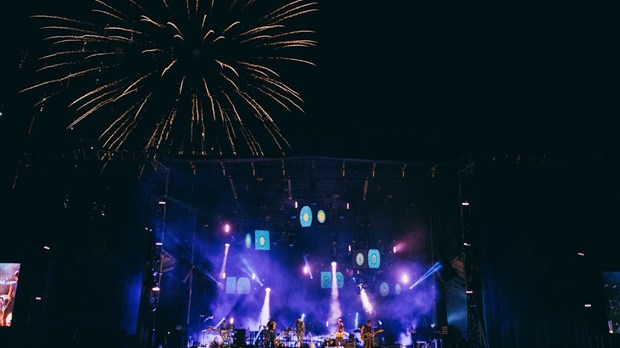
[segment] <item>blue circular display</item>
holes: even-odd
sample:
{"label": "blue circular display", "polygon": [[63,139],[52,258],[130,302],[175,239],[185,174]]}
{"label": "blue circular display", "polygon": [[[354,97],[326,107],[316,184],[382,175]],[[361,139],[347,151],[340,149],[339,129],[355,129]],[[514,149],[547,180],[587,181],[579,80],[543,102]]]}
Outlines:
{"label": "blue circular display", "polygon": [[300,212],[300,223],[302,227],[307,227],[311,226],[312,222],[312,211],[310,207],[308,206],[303,206]]}
{"label": "blue circular display", "polygon": [[380,291],[381,295],[385,297],[386,296],[389,294],[389,286],[386,282],[382,282],[380,285]]}
{"label": "blue circular display", "polygon": [[323,210],[319,210],[317,213],[317,219],[319,222],[320,223],[324,223],[326,219],[326,215],[324,211]]}

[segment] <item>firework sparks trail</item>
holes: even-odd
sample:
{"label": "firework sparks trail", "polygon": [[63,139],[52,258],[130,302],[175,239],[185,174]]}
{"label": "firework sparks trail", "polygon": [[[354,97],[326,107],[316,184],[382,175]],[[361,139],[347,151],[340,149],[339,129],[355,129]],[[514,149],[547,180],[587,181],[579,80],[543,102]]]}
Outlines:
{"label": "firework sparks trail", "polygon": [[94,122],[102,130],[98,137],[103,148],[114,151],[127,147],[149,151],[164,149],[171,153],[195,155],[226,154],[237,156],[244,151],[253,156],[265,156],[263,143],[265,139],[283,154],[292,148],[275,121],[272,109],[303,112],[301,95],[281,78],[282,64],[315,64],[299,55],[303,50],[318,45],[312,38],[315,32],[302,26],[300,19],[318,10],[317,3],[304,0],[285,1],[165,0],[157,1],[135,0],[94,0],[90,14],[74,18],[56,15],[38,15],[32,17],[45,23],[41,27],[52,50],[39,59],[41,80],[21,91],[42,90],[45,100],[62,95],[68,99],[67,104],[75,113],[67,128],[71,129],[84,122]]}

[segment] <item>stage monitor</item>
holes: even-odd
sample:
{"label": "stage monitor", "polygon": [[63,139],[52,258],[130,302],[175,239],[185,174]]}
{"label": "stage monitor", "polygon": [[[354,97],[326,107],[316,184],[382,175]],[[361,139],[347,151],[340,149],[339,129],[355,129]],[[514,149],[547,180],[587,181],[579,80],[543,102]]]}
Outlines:
{"label": "stage monitor", "polygon": [[0,263],[0,327],[10,327],[12,323],[14,311],[14,306],[17,293],[20,268],[20,263]]}

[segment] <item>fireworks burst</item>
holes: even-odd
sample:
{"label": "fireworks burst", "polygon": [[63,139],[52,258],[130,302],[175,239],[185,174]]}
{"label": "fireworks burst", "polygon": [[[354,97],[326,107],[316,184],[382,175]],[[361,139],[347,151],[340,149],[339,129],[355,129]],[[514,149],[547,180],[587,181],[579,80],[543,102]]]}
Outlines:
{"label": "fireworks burst", "polygon": [[183,155],[231,154],[236,156],[247,148],[252,156],[264,156],[263,137],[272,140],[283,155],[291,147],[271,115],[271,108],[303,111],[301,95],[282,80],[279,69],[288,62],[314,65],[311,61],[301,58],[299,53],[317,43],[310,38],[315,33],[303,27],[302,19],[317,9],[317,3],[298,0],[274,6],[275,0],[94,0],[95,5],[88,17],[80,19],[48,15],[33,16],[45,23],[42,27],[53,51],[39,59],[44,64],[39,70],[45,80],[23,90],[44,90],[46,95],[68,95],[69,107],[76,112],[68,130],[94,117],[105,125],[100,132],[99,140],[103,148],[116,151],[126,146],[144,146],[145,151],[163,149]]}

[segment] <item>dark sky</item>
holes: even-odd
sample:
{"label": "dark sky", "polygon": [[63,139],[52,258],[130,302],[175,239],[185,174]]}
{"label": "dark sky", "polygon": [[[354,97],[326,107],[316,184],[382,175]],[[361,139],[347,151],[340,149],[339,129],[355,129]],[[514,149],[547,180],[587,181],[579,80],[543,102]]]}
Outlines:
{"label": "dark sky", "polygon": [[[459,159],[469,152],[563,153],[613,151],[617,148],[620,45],[619,8],[617,2],[503,1],[329,1],[319,1],[320,12],[307,18],[317,31],[319,44],[310,54],[318,64],[316,68],[300,69],[292,84],[300,90],[305,100],[305,116],[287,115],[283,125],[297,153],[361,158],[434,159]],[[14,92],[32,78],[30,68],[17,69],[25,53],[34,51],[40,42],[35,23],[27,15],[59,12],[58,5],[41,0],[27,2],[5,2],[1,5],[3,56],[0,102],[4,105],[3,127],[18,135],[21,126],[13,126],[15,120],[23,120],[32,110]],[[68,13],[85,4],[83,0],[62,3]],[[30,52],[25,61],[34,59]]]}

